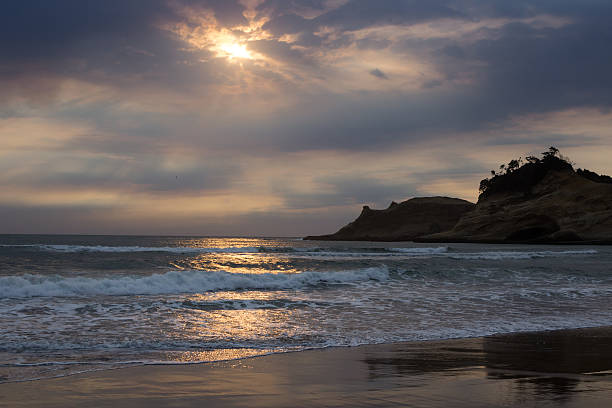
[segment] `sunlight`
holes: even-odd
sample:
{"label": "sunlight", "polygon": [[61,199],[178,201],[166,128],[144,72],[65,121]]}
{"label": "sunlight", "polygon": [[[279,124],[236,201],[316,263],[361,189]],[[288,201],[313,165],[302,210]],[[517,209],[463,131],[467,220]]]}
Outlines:
{"label": "sunlight", "polygon": [[219,48],[225,55],[225,56],[231,60],[236,58],[245,59],[253,59],[253,57],[247,49],[245,44],[240,44],[236,42],[232,42],[234,43],[229,43],[221,44]]}

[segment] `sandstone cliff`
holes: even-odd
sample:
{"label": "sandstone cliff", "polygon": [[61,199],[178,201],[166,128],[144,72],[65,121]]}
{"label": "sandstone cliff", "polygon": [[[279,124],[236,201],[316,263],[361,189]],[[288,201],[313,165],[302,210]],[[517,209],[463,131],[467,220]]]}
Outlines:
{"label": "sandstone cliff", "polygon": [[429,242],[502,242],[562,243],[587,242],[612,243],[612,184],[590,180],[571,170],[549,172],[526,193],[519,191],[500,191],[480,199],[474,209],[463,216],[451,230],[421,237],[417,240]]}
{"label": "sandstone cliff", "polygon": [[457,242],[486,242],[577,243],[583,242],[602,243],[612,243],[612,178],[586,170],[575,170],[567,158],[563,157],[556,148],[552,147],[549,151],[544,153],[542,158],[528,157],[526,165],[519,160],[512,160],[507,167],[501,166],[502,172],[482,181],[480,186],[481,194],[475,208],[464,215],[451,230],[419,237],[418,241]]}
{"label": "sandstone cliff", "polygon": [[500,173],[492,171],[492,177],[482,180],[480,184],[481,193],[476,205],[460,199],[444,197],[414,198],[398,204],[394,203],[386,210],[373,210],[366,206],[358,218],[334,234],[306,237],[313,240],[352,240],[442,242],[531,243],[591,243],[612,244],[612,178],[586,170],[574,170],[570,161],[559,153],[558,149],[552,147],[539,158],[531,156],[523,163],[522,159],[512,160],[506,165],[500,166]]}
{"label": "sandstone cliff", "polygon": [[318,236],[310,236],[303,239],[310,240],[373,241],[407,241],[423,235],[449,230],[455,225],[462,215],[474,208],[474,204],[460,199],[444,197],[422,197],[408,200],[398,204],[394,202],[385,210],[374,210],[365,205],[358,218],[344,227],[334,234]]}

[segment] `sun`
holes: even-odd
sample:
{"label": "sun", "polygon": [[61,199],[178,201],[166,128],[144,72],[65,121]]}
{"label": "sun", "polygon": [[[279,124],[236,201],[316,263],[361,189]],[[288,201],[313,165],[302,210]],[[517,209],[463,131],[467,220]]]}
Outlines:
{"label": "sun", "polygon": [[236,58],[237,59],[253,59],[251,52],[247,49],[245,44],[240,44],[236,42],[229,43],[223,44],[219,47],[221,51],[225,54],[225,56],[231,60]]}

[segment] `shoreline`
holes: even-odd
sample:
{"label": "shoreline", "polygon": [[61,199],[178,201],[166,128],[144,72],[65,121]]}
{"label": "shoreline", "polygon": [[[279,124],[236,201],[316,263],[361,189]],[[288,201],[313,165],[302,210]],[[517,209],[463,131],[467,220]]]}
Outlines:
{"label": "shoreline", "polygon": [[[271,354],[241,359],[183,365],[144,365],[108,370],[94,371],[56,378],[0,384],[0,406],[21,407],[48,406],[190,406],[204,403],[210,406],[391,406],[401,401],[421,406],[446,406],[454,400],[453,406],[508,406],[508,399],[518,398],[517,393],[540,406],[555,406],[561,400],[565,406],[596,406],[612,399],[612,326],[501,334],[483,337],[327,348]],[[467,397],[461,389],[469,385],[472,395]],[[505,393],[497,392],[503,385]]]}

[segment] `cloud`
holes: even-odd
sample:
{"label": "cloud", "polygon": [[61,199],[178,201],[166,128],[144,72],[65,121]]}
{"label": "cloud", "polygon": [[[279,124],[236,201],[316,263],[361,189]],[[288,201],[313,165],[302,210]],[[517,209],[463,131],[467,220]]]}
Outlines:
{"label": "cloud", "polygon": [[160,157],[141,155],[134,157],[111,157],[103,155],[89,155],[62,153],[50,153],[4,156],[0,168],[0,184],[7,188],[25,185],[42,189],[80,189],[93,187],[115,191],[133,192],[144,191],[157,194],[189,194],[227,190],[231,185],[232,181],[239,177],[241,171],[237,165],[226,161],[204,158],[199,159],[180,157]]}
{"label": "cloud", "polygon": [[416,0],[402,0],[373,2],[368,0],[353,0],[316,18],[316,23],[322,26],[334,26],[346,31],[359,29],[376,25],[391,25],[412,24],[417,22],[428,21],[443,18],[455,18],[462,17],[463,13],[449,7],[450,1],[433,1],[423,2]]}
{"label": "cloud", "polygon": [[397,200],[414,195],[417,191],[414,185],[406,182],[388,181],[373,178],[366,175],[350,175],[320,177],[314,180],[317,189],[305,191],[300,191],[290,184],[281,185],[275,188],[276,193],[283,197],[286,208],[295,209],[324,208],[328,207],[367,204],[380,207],[388,205],[393,200]]}
{"label": "cloud", "polygon": [[[171,0],[86,2],[71,0],[59,2],[10,0],[0,5],[0,47],[3,51],[0,72],[0,158],[0,181],[4,190],[0,203],[26,203],[33,208],[70,206],[82,219],[103,215],[82,210],[96,202],[106,208],[105,220],[121,220],[138,205],[158,200],[164,204],[133,225],[141,227],[181,206],[202,217],[232,207],[240,219],[233,227],[261,225],[247,220],[250,213],[272,220],[274,211],[287,215],[324,214],[341,219],[339,209],[369,203],[380,207],[411,194],[453,193],[468,197],[481,169],[530,148],[539,151],[551,144],[565,146],[584,160],[575,146],[583,146],[601,173],[608,168],[598,149],[605,151],[612,97],[611,3],[603,1],[578,2],[537,0],[439,0],[425,1],[305,0],[225,1]],[[474,161],[473,170],[446,162]],[[397,151],[411,156],[411,163],[396,158]],[[461,151],[456,157],[447,157],[443,151]],[[241,56],[233,55],[228,49],[244,50]],[[385,168],[391,156],[396,167]],[[486,150],[486,160],[476,155]]]}
{"label": "cloud", "polygon": [[374,69],[368,72],[371,74],[371,75],[380,79],[385,79],[385,80],[389,79],[387,75],[384,72],[377,68]]}

